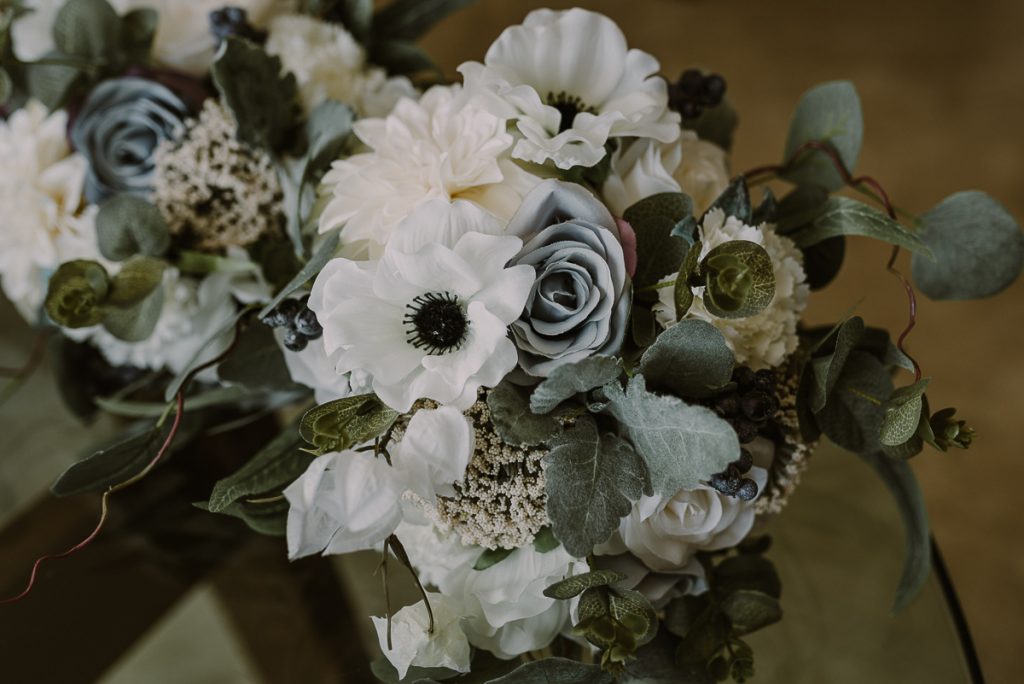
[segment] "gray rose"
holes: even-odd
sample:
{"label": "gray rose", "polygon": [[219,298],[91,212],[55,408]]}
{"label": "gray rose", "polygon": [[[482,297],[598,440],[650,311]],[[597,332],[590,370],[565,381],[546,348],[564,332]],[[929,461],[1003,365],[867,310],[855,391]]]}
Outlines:
{"label": "gray rose", "polygon": [[522,206],[510,223],[509,232],[524,237],[526,244],[512,263],[531,265],[536,269],[537,277],[521,318],[511,326],[520,353],[519,366],[529,375],[546,378],[556,367],[581,360],[595,354],[612,355],[620,350],[626,331],[630,307],[631,284],[626,272],[624,255],[616,223],[604,205],[579,185],[549,179],[540,184],[525,198]]}
{"label": "gray rose", "polygon": [[96,87],[87,98],[71,129],[71,139],[76,149],[86,157],[90,166],[85,183],[85,196],[90,203],[98,203],[116,194],[146,195],[151,191],[155,149],[165,140],[178,138],[183,131],[187,108],[184,102],[168,88],[154,81],[132,77],[105,81]]}

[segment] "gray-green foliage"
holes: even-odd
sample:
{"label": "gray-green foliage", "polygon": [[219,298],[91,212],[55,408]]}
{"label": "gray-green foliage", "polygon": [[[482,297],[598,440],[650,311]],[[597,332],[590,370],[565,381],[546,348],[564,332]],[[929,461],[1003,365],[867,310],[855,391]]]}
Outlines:
{"label": "gray-green foliage", "polygon": [[708,322],[697,319],[687,319],[679,322],[662,333],[641,358],[640,371],[646,377],[648,385],[655,389],[664,389],[682,397],[702,398],[712,395],[731,380],[734,364],[734,357],[721,332]]}
{"label": "gray-green foliage", "polygon": [[103,318],[103,305],[107,298],[110,287],[109,277],[103,266],[93,261],[75,260],[60,265],[49,281],[44,307],[49,317],[59,325],[70,328],[88,327],[99,324]]}
{"label": "gray-green foliage", "polygon": [[771,303],[775,293],[775,278],[771,259],[763,247],[753,242],[738,240],[724,243],[711,250],[700,264],[705,286],[703,301],[709,312],[717,317],[733,319],[749,317],[760,313]]}
{"label": "gray-green foliage", "polygon": [[539,415],[531,411],[528,389],[506,381],[493,388],[487,395],[487,404],[495,430],[506,444],[534,446],[544,442],[556,434],[560,428],[560,424],[554,416],[546,414]]}
{"label": "gray-green foliage", "polygon": [[858,316],[854,316],[840,324],[835,333],[835,343],[832,353],[812,360],[810,365],[813,381],[810,406],[814,413],[823,409],[834,389],[847,360],[851,352],[857,347],[864,335],[865,327],[862,319]]}
{"label": "gray-green foliage", "polygon": [[607,540],[643,493],[652,494],[645,464],[628,442],[614,434],[601,434],[594,419],[589,416],[580,416],[574,425],[548,441],[549,453],[545,456],[546,506],[554,534],[570,554],[579,558],[588,556],[595,546]]}
{"label": "gray-green foliage", "polygon": [[302,416],[299,427],[299,433],[303,440],[314,447],[317,454],[339,451],[364,443],[386,432],[398,417],[398,413],[387,406],[372,394],[363,394],[336,400],[311,408]]}
{"label": "gray-green foliage", "polygon": [[119,436],[115,442],[96,451],[92,455],[73,464],[51,486],[52,493],[57,496],[67,496],[88,492],[99,492],[128,479],[142,470],[154,457],[166,439],[171,429],[171,421],[167,420],[161,427],[151,426],[140,430],[136,429],[127,437]]}
{"label": "gray-green foliage", "polygon": [[293,141],[300,114],[297,83],[294,74],[284,72],[280,58],[268,54],[261,48],[244,39],[230,37],[224,41],[210,71],[215,84],[238,123],[238,139],[250,146],[264,148],[272,152],[279,152]]}
{"label": "gray-green foliage", "polygon": [[524,664],[508,674],[489,681],[487,684],[615,684],[615,676],[602,671],[599,665],[587,664],[563,658],[553,657]]}
{"label": "gray-green foliage", "polygon": [[678,225],[689,226],[693,221],[693,202],[687,195],[680,193],[661,193],[644,199],[628,208],[624,213],[624,218],[634,229],[637,240],[638,266],[632,281],[637,289],[656,284],[661,278],[678,271],[689,249],[689,243],[674,233]]}
{"label": "gray-green foliage", "polygon": [[588,589],[611,585],[626,580],[627,576],[620,572],[612,570],[594,570],[589,572],[573,576],[559,581],[544,589],[543,594],[548,597],[560,600],[568,600],[580,595]]}
{"label": "gray-green foliage", "polygon": [[819,141],[830,144],[838,154],[847,170],[852,172],[857,162],[863,137],[863,120],[859,96],[853,85],[846,81],[835,81],[818,85],[803,94],[792,117],[783,158],[791,163],[784,176],[794,183],[819,185],[833,191],[844,186],[844,180],[826,154],[816,150],[808,150],[796,157],[797,150],[806,142]]}
{"label": "gray-green foliage", "polygon": [[[218,512],[240,519],[251,529],[260,534],[280,537],[286,535],[289,504],[285,499],[272,498],[272,500],[256,502],[244,501],[236,501]],[[199,502],[193,505],[204,510],[209,510],[207,502]]]}
{"label": "gray-green foliage", "polygon": [[217,372],[220,379],[226,382],[243,386],[252,389],[262,389],[271,390],[290,389],[295,387],[285,361],[283,353],[276,341],[272,330],[258,321],[254,321],[240,333],[235,349],[218,367]]}
{"label": "gray-green foliage", "polygon": [[334,232],[326,236],[312,256],[286,285],[259,312],[260,317],[266,316],[290,295],[305,285],[309,280],[313,279],[334,256],[338,248],[340,237],[339,232]]}
{"label": "gray-green foliage", "polygon": [[537,386],[530,397],[530,407],[533,412],[539,414],[546,414],[551,412],[563,402],[577,395],[605,385],[619,377],[622,371],[619,360],[607,356],[595,355],[575,363],[567,364],[558,367],[543,381]]}
{"label": "gray-green foliage", "polygon": [[841,196],[833,196],[818,206],[808,209],[806,213],[791,216],[788,221],[805,224],[803,228],[793,232],[789,235],[802,250],[829,239],[847,235],[868,237],[902,247],[921,255],[926,259],[930,257],[929,248],[919,237],[880,211],[862,202]]}
{"label": "gray-green foliage", "polygon": [[881,448],[881,428],[885,413],[882,403],[892,394],[893,386],[890,374],[879,360],[867,352],[854,350],[850,354],[824,407],[814,415],[822,430],[832,441],[843,448],[856,453],[874,452]]}
{"label": "gray-green foliage", "polygon": [[1020,274],[1024,260],[1024,237],[1018,224],[1002,205],[986,194],[978,191],[966,191],[952,194],[919,219],[920,237],[931,250],[931,258],[915,254],[912,263],[914,282],[922,292],[932,299],[957,300],[981,298],[996,294],[1012,284]]}
{"label": "gray-green foliage", "polygon": [[164,302],[163,276],[166,265],[162,260],[144,256],[137,256],[129,259],[122,265],[121,269],[111,280],[111,288],[104,307],[103,325],[114,336],[124,341],[135,342],[147,339],[153,332],[161,314]]}
{"label": "gray-green foliage", "polygon": [[892,447],[902,445],[906,443],[917,434],[924,408],[923,395],[929,383],[929,379],[923,379],[914,384],[896,389],[888,398],[883,406],[884,415],[880,433],[880,440],[883,446]]}
{"label": "gray-green foliage", "polygon": [[747,184],[744,176],[738,176],[732,179],[726,188],[714,201],[706,211],[705,215],[713,209],[721,209],[727,217],[735,217],[743,223],[750,225],[753,221],[753,209]]}
{"label": "gray-green foliage", "polygon": [[629,438],[637,452],[645,461],[654,490],[662,496],[672,496],[684,489],[693,489],[716,473],[720,472],[740,457],[740,447],[736,433],[731,426],[706,407],[689,405],[675,397],[658,395],[647,391],[645,377],[638,375],[631,378],[625,391],[615,382],[604,388],[609,402],[606,411],[618,420],[625,435]]}
{"label": "gray-green foliage", "polygon": [[157,257],[163,255],[170,246],[170,235],[166,221],[159,209],[144,199],[128,195],[117,195],[101,205],[96,217],[96,228],[98,244],[101,254],[108,259],[115,261],[123,261],[137,255]]}
{"label": "gray-green foliage", "polygon": [[694,298],[691,279],[697,275],[702,244],[698,239],[690,246],[677,274],[673,289],[673,299],[675,307],[675,317],[677,321],[682,320],[692,305]]}
{"label": "gray-green foliage", "polygon": [[276,495],[302,474],[313,460],[313,456],[301,450],[302,440],[293,429],[287,429],[282,432],[249,460],[243,467],[231,475],[218,481],[213,488],[207,508],[212,512],[223,512],[231,506],[247,497],[254,498],[267,498]]}

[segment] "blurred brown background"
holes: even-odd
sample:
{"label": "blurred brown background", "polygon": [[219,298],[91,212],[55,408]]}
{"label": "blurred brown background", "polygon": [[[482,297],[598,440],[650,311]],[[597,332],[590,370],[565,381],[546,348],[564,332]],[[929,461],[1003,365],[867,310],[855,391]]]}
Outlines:
{"label": "blurred brown background", "polygon": [[[853,79],[862,94],[867,134],[858,169],[879,179],[899,205],[920,214],[954,191],[976,187],[991,193],[1020,220],[1024,215],[1024,40],[1024,3],[1008,0],[965,3],[948,0],[903,3],[880,0],[844,3],[797,0],[770,3],[753,0],[662,0],[551,2],[485,0],[447,22],[428,38],[425,46],[449,70],[465,59],[478,59],[502,28],[534,7],[578,5],[608,14],[622,26],[631,45],[654,53],[668,76],[692,65],[723,73],[741,118],[732,160],[735,172],[780,159],[790,113],[800,94],[814,83],[839,78]],[[926,493],[935,533],[947,557],[988,678],[994,682],[1017,682],[1024,657],[1021,652],[1021,610],[1024,599],[1024,538],[1014,503],[1024,476],[1019,434],[1024,367],[1024,350],[1017,336],[1024,332],[1024,282],[995,298],[970,304],[921,302],[918,326],[907,343],[933,381],[930,392],[934,405],[955,404],[975,425],[980,436],[973,451],[944,454],[928,451],[914,463]],[[885,272],[886,247],[854,239],[844,271],[836,283],[812,299],[811,320],[830,323],[865,295],[858,312],[873,324],[899,330],[906,321],[906,302],[898,282]]]}
{"label": "blurred brown background", "polygon": [[[862,0],[851,4],[816,0],[600,0],[588,1],[483,0],[437,27],[423,44],[450,73],[463,60],[479,58],[505,25],[518,22],[531,8],[581,6],[607,14],[621,25],[631,45],[656,54],[666,75],[674,77],[690,65],[723,73],[741,118],[733,155],[734,172],[780,160],[790,114],[802,91],[819,82],[841,78],[854,80],[862,97],[866,121],[865,141],[858,170],[876,177],[901,207],[920,214],[954,191],[976,188],[987,191],[1024,221],[1024,39],[1024,4],[1018,0],[926,1]],[[1024,479],[1021,438],[1024,373],[1024,283],[1020,282],[994,299],[968,303],[920,303],[919,323],[907,344],[934,381],[928,390],[934,406],[956,405],[978,430],[979,437],[972,451],[943,454],[928,450],[913,462],[925,490],[936,537],[946,555],[989,682],[1021,682],[1024,593],[1024,528],[1015,505]],[[832,323],[864,296],[858,311],[869,323],[898,331],[906,322],[906,301],[899,283],[884,271],[887,248],[855,238],[841,277],[827,290],[812,297],[811,320]]]}

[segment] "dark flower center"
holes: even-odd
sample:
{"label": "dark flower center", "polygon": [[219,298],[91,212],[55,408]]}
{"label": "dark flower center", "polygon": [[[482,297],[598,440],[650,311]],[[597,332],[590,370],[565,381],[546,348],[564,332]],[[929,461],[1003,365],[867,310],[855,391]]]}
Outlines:
{"label": "dark flower center", "polygon": [[460,348],[465,340],[468,329],[468,322],[464,311],[457,298],[451,293],[431,293],[418,296],[406,307],[408,311],[403,319],[407,333],[407,340],[413,347],[424,350],[430,355],[441,355]]}
{"label": "dark flower center", "polygon": [[572,128],[576,115],[582,112],[594,113],[595,110],[586,106],[578,96],[571,95],[563,91],[557,94],[549,92],[547,98],[547,104],[559,111],[560,115],[559,134]]}

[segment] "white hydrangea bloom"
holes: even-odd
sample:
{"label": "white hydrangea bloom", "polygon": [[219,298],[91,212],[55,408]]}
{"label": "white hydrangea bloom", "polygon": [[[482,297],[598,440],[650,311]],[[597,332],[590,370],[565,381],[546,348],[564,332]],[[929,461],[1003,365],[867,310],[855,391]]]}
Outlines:
{"label": "white hydrangea bloom", "polygon": [[459,602],[442,594],[428,593],[427,598],[434,616],[434,633],[429,633],[430,619],[424,601],[403,608],[392,616],[392,648],[388,648],[388,620],[383,617],[372,617],[382,652],[396,669],[400,679],[404,679],[410,667],[433,668],[446,668],[459,672],[470,672],[471,649],[465,633],[461,626],[462,607]]}
{"label": "white hydrangea bloom", "polygon": [[[88,339],[98,349],[113,366],[129,366],[156,370],[167,369],[175,373],[183,371],[207,341],[219,330],[223,329],[236,314],[236,305],[231,294],[233,286],[231,274],[214,273],[200,282],[181,276],[176,268],[168,268],[164,274],[164,305],[152,334],[145,340],[138,342],[126,342],[116,337],[101,326],[79,329],[64,329],[64,335],[80,341]],[[227,331],[203,350],[202,359],[212,359],[224,351],[231,342],[231,332]]]}
{"label": "white hydrangea bloom", "polygon": [[680,116],[668,108],[667,83],[658,75],[659,63],[653,56],[639,50],[629,49],[621,29],[609,17],[576,7],[562,12],[543,9],[532,11],[521,25],[508,27],[490,47],[483,63],[467,62],[458,68],[464,77],[467,93],[499,116],[514,121],[519,135],[512,156],[541,165],[550,160],[561,169],[596,165],[606,154],[605,145],[610,138],[628,137],[649,138],[668,143],[679,138]]}
{"label": "white hydrangea bloom", "polygon": [[303,104],[308,111],[328,99],[351,105],[360,116],[385,116],[401,97],[415,97],[416,91],[409,80],[403,77],[388,78],[382,68],[369,66],[363,49],[351,34],[339,25],[322,21],[306,15],[291,14],[275,17],[269,24],[266,51],[281,58],[284,69],[294,74],[298,83]]}
{"label": "white hydrangea bloom", "polygon": [[40,102],[30,101],[25,107],[13,113],[6,122],[0,122],[0,204],[4,209],[4,219],[0,231],[0,284],[8,297],[27,321],[35,323],[45,297],[49,278],[61,263],[74,259],[95,259],[99,257],[94,225],[95,209],[80,213],[87,162],[80,154],[71,155],[67,140],[67,113],[61,110],[50,114]]}
{"label": "white hydrangea bloom", "polygon": [[358,120],[354,125],[355,134],[370,150],[335,162],[323,180],[322,191],[328,199],[318,225],[321,233],[340,229],[346,256],[379,258],[396,227],[416,209],[431,200],[468,200],[507,222],[520,206],[523,196],[540,180],[513,164],[507,154],[513,139],[506,131],[505,121],[481,109],[463,104],[458,86],[438,86],[427,91],[420,100],[402,99],[387,118]]}
{"label": "white hydrangea bloom", "polygon": [[[753,316],[736,319],[718,318],[707,311],[701,296],[703,288],[695,288],[695,299],[686,317],[706,320],[721,331],[734,354],[737,364],[746,365],[754,370],[779,366],[798,347],[797,325],[806,306],[809,294],[802,254],[790,238],[778,235],[772,225],[764,224],[759,227],[745,225],[734,217],[726,217],[722,209],[714,209],[707,214],[701,227],[702,258],[714,248],[726,242],[737,240],[750,241],[762,246],[772,261],[775,280],[775,294],[773,300],[764,311]],[[677,322],[672,287],[659,289],[659,303],[655,305],[654,312],[659,323],[666,328]],[[666,282],[674,279],[675,275],[665,278]]]}

